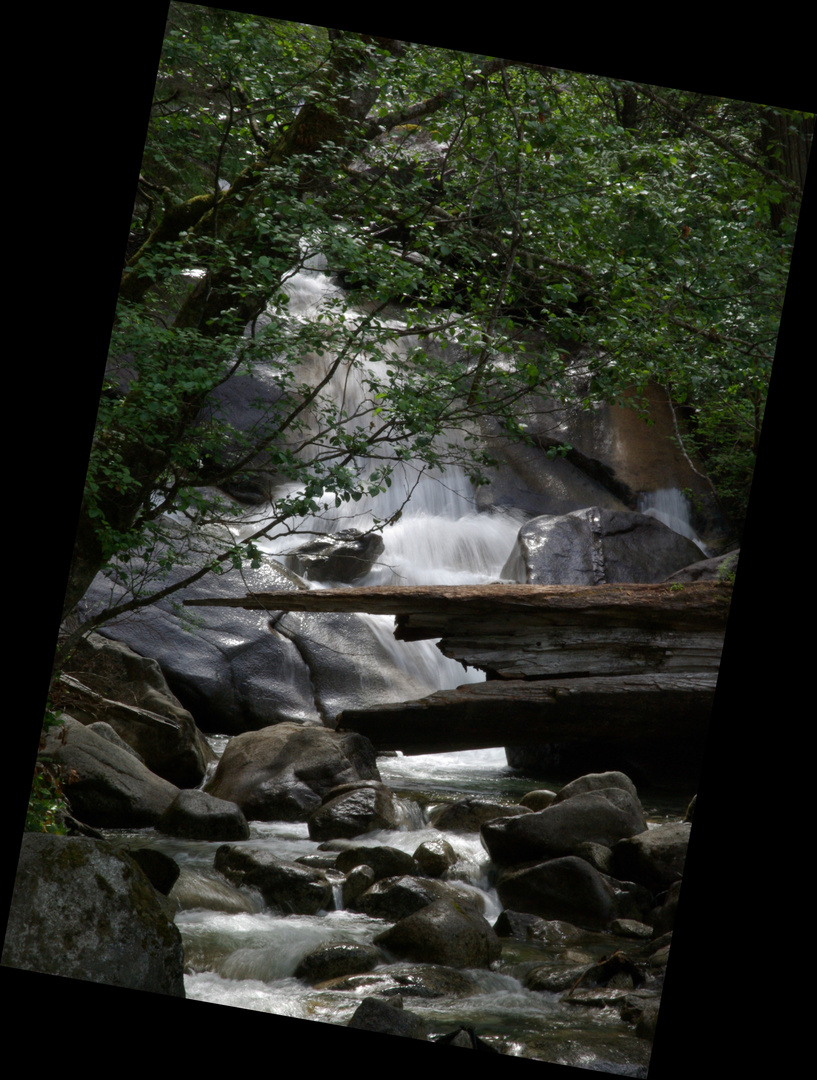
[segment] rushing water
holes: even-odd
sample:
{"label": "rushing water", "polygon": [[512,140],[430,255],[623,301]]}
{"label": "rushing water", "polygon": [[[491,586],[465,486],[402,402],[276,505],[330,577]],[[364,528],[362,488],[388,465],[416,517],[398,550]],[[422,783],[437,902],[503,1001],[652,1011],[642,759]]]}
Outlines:
{"label": "rushing water", "polygon": [[[186,962],[185,986],[187,998],[276,1015],[346,1025],[364,997],[379,990],[369,981],[344,989],[313,987],[293,976],[300,960],[319,945],[340,942],[369,943],[391,923],[341,908],[337,889],[334,908],[312,915],[280,914],[267,909],[258,894],[231,886],[212,869],[218,843],[181,841],[149,830],[117,835],[119,842],[156,848],[176,859],[182,873],[171,895],[179,909],[175,919],[183,938]],[[578,970],[619,948],[632,950],[633,942],[598,933],[582,932],[539,943],[504,940],[502,960],[491,969],[469,971],[479,989],[466,997],[405,997],[404,1008],[424,1018],[433,1036],[442,1036],[469,1025],[483,1041],[506,1054],[603,1070],[647,1067],[649,1044],[621,1019],[616,1004],[580,1006],[563,1001],[561,994],[525,989],[523,975],[530,966],[546,964],[554,970]],[[442,835],[454,849],[458,858],[444,880],[461,884],[483,908],[485,917],[492,925],[502,909],[491,881],[491,864],[477,834],[441,832],[428,825],[428,815],[436,805],[475,793],[511,803],[534,787],[558,788],[568,777],[535,781],[507,767],[502,749],[407,757],[392,754],[378,759],[382,779],[400,797],[411,801],[416,814],[401,830],[380,830],[355,839],[355,844],[388,845],[412,854],[423,841]],[[267,847],[280,858],[293,860],[318,853],[322,845],[310,840],[306,823],[252,822],[250,845]],[[669,803],[652,803],[641,794],[650,823],[681,819],[683,807]],[[211,738],[217,754],[227,742],[226,738]],[[370,974],[388,974],[387,965]]]}
{"label": "rushing water", "polygon": [[[321,944],[331,942],[369,943],[391,924],[343,908],[336,888],[335,906],[314,916],[282,914],[269,910],[258,895],[231,886],[212,869],[218,843],[184,842],[148,830],[119,837],[131,844],[154,846],[176,859],[182,871],[173,892],[186,958],[186,994],[190,998],[264,1013],[346,1025],[364,996],[378,991],[370,982],[344,988],[314,988],[293,975],[301,958]],[[645,1069],[649,1056],[649,1042],[638,1038],[612,1005],[577,1006],[563,1001],[560,994],[525,989],[524,972],[535,963],[574,971],[627,944],[603,934],[584,933],[543,943],[504,941],[502,960],[494,968],[471,972],[479,988],[468,996],[406,997],[405,1008],[423,1017],[434,1036],[468,1026],[501,1053],[610,1071]],[[515,541],[520,521],[509,515],[476,512],[469,482],[455,469],[441,479],[406,477],[414,493],[400,520],[382,531],[385,549],[362,584],[461,584],[497,580]],[[427,822],[435,805],[475,793],[512,804],[533,787],[557,787],[574,777],[554,777],[552,783],[527,777],[509,768],[500,749],[410,757],[383,756],[377,761],[383,781],[412,809],[404,828],[366,834],[355,842],[388,845],[412,854],[424,840],[442,835]],[[443,832],[458,858],[445,877],[470,891],[492,924],[502,909],[492,882],[492,866],[477,834]],[[371,618],[372,626],[392,651],[396,662],[422,671],[423,682],[441,688],[485,677],[444,658],[431,642],[395,643],[392,618]],[[251,823],[251,844],[266,846],[277,856],[291,860],[316,855],[321,845],[310,840],[306,823]],[[299,273],[290,284],[292,316],[304,319],[332,293],[333,286],[318,269]],[[683,806],[651,803],[640,793],[652,823],[681,819]],[[365,530],[383,512],[383,505],[358,505],[354,525]],[[329,511],[307,525],[317,533],[349,524]],[[285,538],[273,536],[265,542],[268,553],[286,558]],[[653,508],[654,513],[678,512],[675,504]],[[220,753],[227,739],[212,737],[213,748]]]}

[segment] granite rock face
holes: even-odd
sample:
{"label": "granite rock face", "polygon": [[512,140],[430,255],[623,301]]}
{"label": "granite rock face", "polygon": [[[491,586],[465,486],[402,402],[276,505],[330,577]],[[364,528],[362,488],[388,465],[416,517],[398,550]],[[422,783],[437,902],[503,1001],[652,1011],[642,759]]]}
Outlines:
{"label": "granite rock face", "polygon": [[132,859],[100,840],[27,832],[23,838],[2,959],[3,965],[118,986],[183,997],[183,953],[181,937],[145,874]]}

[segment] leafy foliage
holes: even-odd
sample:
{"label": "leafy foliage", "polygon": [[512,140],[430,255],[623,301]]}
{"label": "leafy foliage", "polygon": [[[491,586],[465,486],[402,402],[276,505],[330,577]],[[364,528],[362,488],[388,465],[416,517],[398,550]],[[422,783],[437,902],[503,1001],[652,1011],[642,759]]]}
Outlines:
{"label": "leafy foliage", "polygon": [[[75,571],[66,602],[69,611],[100,566],[110,566],[133,587],[132,607],[163,595],[162,579],[181,556],[167,513],[227,524],[240,509],[215,492],[252,484],[260,454],[279,478],[264,527],[213,552],[209,570],[258,557],[253,543],[265,531],[295,522],[330,498],[347,505],[390,487],[401,461],[437,472],[457,461],[479,482],[487,457],[474,438],[484,417],[522,439],[517,406],[528,394],[560,400],[577,394],[570,358],[585,356],[584,403],[631,400],[658,384],[679,408],[678,439],[706,468],[738,524],[745,509],[796,222],[798,187],[788,176],[780,125],[760,106],[490,58],[174,2],[170,12],[133,220],[132,237],[89,471]],[[277,386],[253,432],[234,431],[207,405],[214,390],[273,358]],[[289,317],[288,280],[320,255],[345,288],[310,321]],[[338,399],[325,393],[330,378],[354,369],[364,391]],[[324,376],[307,376],[304,357],[326,356]],[[814,117],[790,116],[801,142]],[[136,566],[154,568],[137,583]]]}
{"label": "leafy foliage", "polygon": [[[66,830],[64,818],[69,809],[64,793],[60,767],[40,756],[36,764],[27,810],[24,831],[64,834]],[[43,725],[43,735],[61,721],[49,706],[45,713]]]}

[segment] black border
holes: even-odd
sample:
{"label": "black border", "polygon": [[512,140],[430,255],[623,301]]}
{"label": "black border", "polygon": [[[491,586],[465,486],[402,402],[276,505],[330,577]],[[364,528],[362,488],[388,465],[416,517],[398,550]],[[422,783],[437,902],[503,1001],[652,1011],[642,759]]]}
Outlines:
{"label": "black border", "polygon": [[[794,1074],[797,1037],[780,999],[791,993],[768,933],[779,922],[779,951],[792,949],[801,933],[798,905],[772,873],[780,854],[764,836],[777,824],[790,828],[792,811],[771,820],[774,799],[795,786],[794,762],[802,753],[803,708],[796,687],[803,669],[800,621],[793,621],[794,604],[808,598],[806,523],[801,517],[806,391],[802,378],[813,368],[813,322],[814,180],[812,168],[798,234],[723,661],[665,992],[649,1075],[651,1080],[696,1074]],[[20,152],[13,186],[23,199],[28,178],[42,186],[42,203],[19,210],[38,223],[26,239],[38,264],[16,288],[35,297],[31,334],[13,355],[19,398],[37,411],[28,453],[31,480],[11,516],[20,515],[18,558],[29,569],[16,610],[23,612],[22,628],[9,620],[25,677],[23,694],[7,702],[3,923],[13,876],[55,638],[142,145],[167,4],[154,0],[98,8],[60,8],[34,29],[42,44],[36,82],[45,81],[44,104],[23,119],[32,152]],[[685,12],[626,11],[527,14],[520,8],[452,16],[413,4],[410,19],[364,8],[354,12],[250,1],[227,7],[477,51],[814,111],[812,54],[798,41],[799,28],[753,17],[745,32],[716,21],[689,23]],[[92,984],[0,967],[7,1030],[14,1040],[17,1028],[35,1052],[47,1029],[46,1053],[61,1057],[81,1050],[65,1036],[84,1029],[83,1044],[106,1043],[111,1036],[144,1053],[157,1032],[156,1060],[165,1063],[231,1060],[234,1068],[291,1062],[293,1051],[313,1064],[353,1054],[389,1065],[396,1055],[408,1065],[456,1065],[458,1050]],[[590,1072],[492,1056],[491,1068],[587,1077]]]}

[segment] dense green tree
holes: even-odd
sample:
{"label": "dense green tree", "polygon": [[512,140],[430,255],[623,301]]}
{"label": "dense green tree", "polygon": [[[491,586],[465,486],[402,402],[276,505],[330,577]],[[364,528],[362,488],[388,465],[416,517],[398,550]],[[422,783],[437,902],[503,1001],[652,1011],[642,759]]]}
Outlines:
{"label": "dense green tree", "polygon": [[[162,575],[179,556],[164,517],[170,509],[206,520],[224,518],[230,507],[211,492],[250,481],[259,450],[291,485],[274,499],[265,531],[317,509],[326,490],[345,503],[390,486],[396,452],[437,470],[457,459],[478,479],[485,457],[471,437],[485,414],[499,419],[508,434],[521,438],[514,407],[523,395],[563,396],[576,393],[566,365],[580,350],[585,359],[584,401],[638,401],[638,393],[658,383],[679,407],[679,438],[704,464],[739,525],[748,493],[774,348],[813,117],[789,111],[396,40],[175,3],[170,8],[103,389],[64,611],[67,616],[102,567],[150,566],[151,572],[122,604],[91,619],[84,627],[162,595]],[[211,390],[272,354],[277,358],[280,394],[252,437],[201,420]],[[319,253],[345,281],[347,298],[317,324],[287,320],[286,280]],[[367,371],[367,394],[352,407],[322,394],[330,374],[367,361],[383,361]],[[247,541],[224,546],[196,575],[255,556]],[[299,358],[316,350],[332,357],[324,382],[305,382]],[[444,332],[462,346],[462,362],[441,361],[431,341]],[[390,348],[406,331],[418,342],[409,364],[392,364]],[[407,331],[385,318],[397,304]]]}

